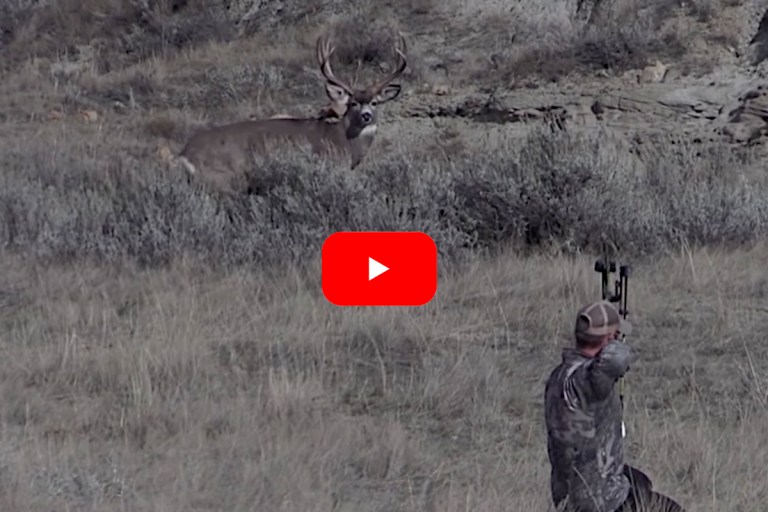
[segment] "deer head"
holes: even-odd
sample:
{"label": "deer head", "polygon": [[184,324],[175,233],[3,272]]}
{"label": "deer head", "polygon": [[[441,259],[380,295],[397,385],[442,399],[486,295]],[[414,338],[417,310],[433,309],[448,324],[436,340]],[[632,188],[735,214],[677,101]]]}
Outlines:
{"label": "deer head", "polygon": [[330,117],[334,115],[344,122],[348,138],[352,139],[362,134],[373,134],[376,129],[376,106],[394,99],[401,93],[401,85],[390,83],[402,74],[408,64],[405,55],[405,40],[399,33],[394,49],[398,59],[392,72],[371,86],[361,89],[354,88],[335,76],[331,67],[330,60],[334,48],[327,37],[320,37],[317,42],[316,49],[317,60],[322,74],[325,79],[325,88],[331,104],[321,113],[325,116]]}

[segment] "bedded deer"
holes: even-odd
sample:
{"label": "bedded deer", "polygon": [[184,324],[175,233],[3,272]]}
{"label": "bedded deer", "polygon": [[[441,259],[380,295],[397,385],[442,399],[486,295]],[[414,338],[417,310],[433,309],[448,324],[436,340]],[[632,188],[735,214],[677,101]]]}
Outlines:
{"label": "bedded deer", "polygon": [[325,81],[325,89],[331,103],[314,118],[296,118],[280,115],[268,119],[250,120],[209,128],[194,134],[179,155],[179,159],[189,172],[218,187],[232,190],[234,180],[244,179],[252,154],[268,155],[271,151],[282,151],[290,145],[306,146],[317,155],[345,157],[349,159],[351,169],[355,169],[363,159],[374,138],[377,127],[376,106],[394,99],[401,93],[401,85],[390,83],[402,74],[407,65],[404,38],[399,35],[394,46],[397,62],[392,72],[367,88],[357,89],[336,77],[331,68],[330,59],[334,49],[327,37],[319,37],[316,46],[316,57]]}

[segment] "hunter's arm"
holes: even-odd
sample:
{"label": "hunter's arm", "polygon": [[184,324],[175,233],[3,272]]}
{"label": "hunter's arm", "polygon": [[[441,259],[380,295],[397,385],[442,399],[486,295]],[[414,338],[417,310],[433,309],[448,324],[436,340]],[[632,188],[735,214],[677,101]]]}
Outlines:
{"label": "hunter's arm", "polygon": [[631,358],[631,349],[627,344],[617,341],[612,341],[601,350],[594,358],[570,376],[571,385],[580,390],[579,395],[591,398],[595,400],[604,400],[610,393],[617,380],[628,371]]}

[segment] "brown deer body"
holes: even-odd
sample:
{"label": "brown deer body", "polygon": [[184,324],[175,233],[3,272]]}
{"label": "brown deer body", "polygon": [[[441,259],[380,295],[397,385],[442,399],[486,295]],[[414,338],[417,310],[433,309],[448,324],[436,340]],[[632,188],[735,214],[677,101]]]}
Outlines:
{"label": "brown deer body", "polygon": [[[348,157],[351,170],[356,168],[363,159],[375,136],[377,125],[375,106],[398,97],[401,90],[401,85],[389,83],[402,73],[406,66],[405,54],[399,48],[395,48],[398,58],[398,64],[392,73],[379,82],[365,89],[354,89],[334,76],[329,61],[333,49],[325,38],[320,38],[317,43],[317,59],[324,77],[326,92],[331,102],[316,118],[296,118],[280,115],[268,119],[244,121],[203,130],[192,136],[179,155],[179,159],[189,172],[219,188],[230,190],[239,188],[246,178],[252,154],[266,155],[274,151],[282,151],[293,146],[303,146],[317,155],[329,157]],[[400,45],[404,49],[404,40],[400,36]]]}

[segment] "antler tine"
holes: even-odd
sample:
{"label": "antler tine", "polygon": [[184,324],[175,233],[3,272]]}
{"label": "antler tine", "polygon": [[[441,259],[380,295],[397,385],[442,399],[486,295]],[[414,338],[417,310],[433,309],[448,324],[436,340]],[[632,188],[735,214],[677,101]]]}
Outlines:
{"label": "antler tine", "polygon": [[398,32],[398,36],[396,42],[393,46],[398,59],[397,68],[383,79],[375,85],[375,90],[379,92],[389,83],[401,75],[407,66],[407,59],[405,54],[406,48],[406,42],[404,36]]}
{"label": "antler tine", "polygon": [[351,94],[352,90],[347,84],[336,77],[332,70],[330,63],[330,57],[335,49],[331,44],[327,36],[321,36],[317,42],[316,49],[317,59],[323,75],[328,82],[343,88]]}

